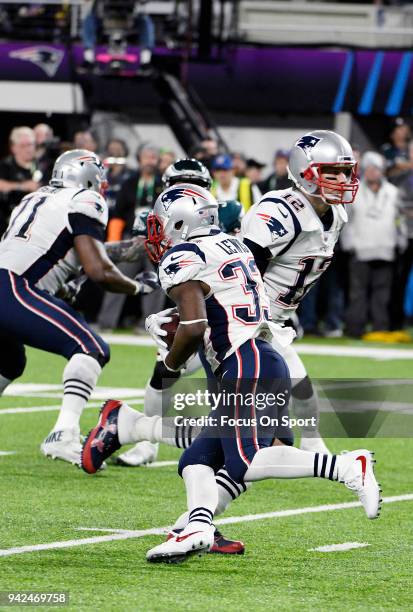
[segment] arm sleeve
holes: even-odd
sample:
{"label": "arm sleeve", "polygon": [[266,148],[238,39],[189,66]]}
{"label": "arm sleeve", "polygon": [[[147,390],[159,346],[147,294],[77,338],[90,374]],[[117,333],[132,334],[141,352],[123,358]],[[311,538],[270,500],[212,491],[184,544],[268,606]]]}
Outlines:
{"label": "arm sleeve", "polygon": [[86,215],[81,213],[69,213],[69,222],[72,232],[73,236],[84,235],[88,235],[98,240],[103,242],[105,238],[105,229],[101,223],[95,219],[93,219]]}
{"label": "arm sleeve", "polygon": [[175,246],[166,253],[161,261],[159,268],[159,277],[162,287],[166,292],[174,286],[181,284],[190,280],[200,280],[199,275],[206,265],[205,255],[197,245],[188,243]]}

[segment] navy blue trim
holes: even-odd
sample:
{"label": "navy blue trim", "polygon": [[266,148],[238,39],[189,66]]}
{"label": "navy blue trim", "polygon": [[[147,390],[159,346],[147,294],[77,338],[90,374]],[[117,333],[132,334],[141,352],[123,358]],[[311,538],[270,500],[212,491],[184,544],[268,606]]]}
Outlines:
{"label": "navy blue trim", "polygon": [[90,217],[82,213],[69,213],[68,217],[69,223],[72,229],[73,236],[84,235],[88,235],[100,241],[104,242],[104,237],[105,229],[101,223],[97,220]]}
{"label": "navy blue trim", "polygon": [[271,250],[267,247],[262,247],[253,241],[248,238],[244,238],[243,243],[249,248],[253,255],[258,268],[261,275],[263,278],[272,257]]}
{"label": "navy blue trim", "polygon": [[277,253],[277,256],[281,256],[287,251],[288,251],[295,241],[302,229],[299,221],[295,214],[287,203],[282,200],[277,199],[278,203],[282,204],[286,208],[290,214],[293,221],[294,229],[294,236],[289,242],[281,251]]}
{"label": "navy blue trim", "polygon": [[81,189],[72,196],[72,200],[80,193],[85,192],[83,191],[88,191],[88,189],[84,188]]}
{"label": "navy blue trim", "polygon": [[36,283],[43,277],[56,265],[58,261],[64,258],[67,253],[73,246],[73,236],[66,227],[58,236],[47,252],[46,252],[23,273],[23,276],[32,283]]}
{"label": "navy blue trim", "polygon": [[216,353],[216,358],[219,362],[221,364],[225,356],[231,345],[230,342],[228,332],[229,325],[228,318],[225,308],[219,303],[212,294],[205,302],[207,311],[208,323],[211,329],[210,340],[213,348]]}
{"label": "navy blue trim", "polygon": [[178,245],[176,245],[167,251],[163,256],[160,262],[161,266],[163,262],[170,254],[177,253],[181,251],[188,251],[196,253],[206,264],[206,259],[204,254],[197,245],[189,243],[185,243]]}

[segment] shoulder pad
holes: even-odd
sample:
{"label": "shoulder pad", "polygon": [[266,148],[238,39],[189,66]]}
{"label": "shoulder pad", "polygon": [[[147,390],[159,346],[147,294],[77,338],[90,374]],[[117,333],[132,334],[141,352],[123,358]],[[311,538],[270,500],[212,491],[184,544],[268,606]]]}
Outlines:
{"label": "shoulder pad", "polygon": [[94,191],[86,189],[82,189],[77,191],[73,194],[69,203],[69,213],[80,213],[98,221],[105,226],[107,225],[108,217],[108,209],[106,201],[101,195]]}
{"label": "shoulder pad", "polygon": [[198,246],[192,243],[186,243],[176,246],[168,250],[161,260],[159,268],[159,277],[163,288],[166,290],[174,286],[190,280],[195,280],[199,272],[206,265],[206,259],[204,254]]}

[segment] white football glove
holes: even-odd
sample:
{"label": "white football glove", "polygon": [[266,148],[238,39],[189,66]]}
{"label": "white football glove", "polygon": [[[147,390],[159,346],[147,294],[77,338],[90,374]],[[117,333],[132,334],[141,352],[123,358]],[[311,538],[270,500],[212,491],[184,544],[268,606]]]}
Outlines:
{"label": "white football glove", "polygon": [[[166,355],[168,351],[168,347],[166,343],[162,338],[166,336],[167,332],[161,328],[161,324],[168,323],[172,320],[171,314],[177,311],[175,308],[169,308],[164,310],[157,313],[152,314],[147,317],[145,321],[145,329],[151,336],[154,340],[159,349],[160,353],[164,353]],[[163,360],[163,354],[162,357]]]}

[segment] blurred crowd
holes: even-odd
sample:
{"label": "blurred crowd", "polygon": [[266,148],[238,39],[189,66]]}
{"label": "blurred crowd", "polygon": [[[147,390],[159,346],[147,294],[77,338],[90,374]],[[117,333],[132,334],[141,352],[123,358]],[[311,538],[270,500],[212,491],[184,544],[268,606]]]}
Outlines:
{"label": "blurred crowd", "polygon": [[[298,312],[301,325],[305,333],[334,337],[345,335],[373,340],[408,341],[409,337],[404,330],[413,320],[413,143],[410,127],[402,118],[395,120],[387,142],[377,151],[362,151],[353,142],[353,148],[359,162],[360,188],[354,204],[348,207],[349,222],[344,229],[332,263],[320,280],[304,298]],[[143,210],[150,210],[162,190],[162,174],[178,158],[175,151],[144,142],[136,152],[136,168],[127,163],[131,156],[127,143],[118,138],[112,138],[106,143],[99,143],[90,129],[77,131],[70,142],[62,142],[49,125],[41,123],[31,128],[26,126],[14,127],[9,136],[9,155],[0,162],[0,236],[4,233],[12,210],[26,194],[48,183],[55,160],[60,153],[71,148],[85,148],[100,154],[107,169],[109,187],[106,193],[109,209],[107,240],[114,241],[131,237],[135,219]],[[212,192],[218,200],[239,200],[245,211],[267,191],[285,189],[292,185],[288,177],[289,150],[275,148],[273,160],[257,160],[239,151],[221,151],[215,139],[209,138],[199,143],[189,154],[206,165],[213,178]],[[145,316],[164,307],[164,298],[161,290],[140,298],[105,293],[91,284],[85,288],[82,307],[87,318],[102,330],[133,326],[137,333],[143,332]],[[144,257],[141,262],[120,264],[125,274],[133,276],[141,269],[151,269],[152,264]]]}

